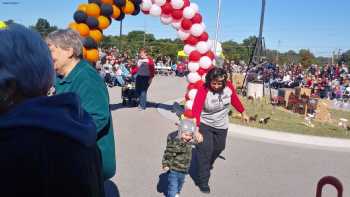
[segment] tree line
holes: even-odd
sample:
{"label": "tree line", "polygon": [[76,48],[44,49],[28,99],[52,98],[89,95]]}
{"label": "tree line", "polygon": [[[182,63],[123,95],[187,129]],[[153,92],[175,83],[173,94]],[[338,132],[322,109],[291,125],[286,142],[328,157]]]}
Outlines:
{"label": "tree line", "polygon": [[[138,49],[143,47],[148,49],[153,57],[161,56],[170,56],[174,61],[177,57],[177,52],[183,49],[183,42],[179,39],[158,39],[152,34],[141,31],[130,31],[127,35],[117,36],[107,35],[101,43],[100,47],[105,48],[112,47],[116,47],[123,52],[127,53],[132,56],[137,54]],[[301,49],[298,51],[290,50],[283,53],[276,50],[266,49],[265,53],[266,60],[271,63],[280,65],[287,64],[300,63],[306,67],[312,64],[318,64],[320,65],[330,63],[332,58],[326,57],[317,57],[307,49]],[[227,60],[233,60],[237,62],[242,61],[248,63],[253,52],[256,40],[256,36],[250,36],[239,43],[231,40],[222,42],[223,54]],[[30,28],[40,33],[44,37],[49,34],[49,33],[58,29],[56,26],[52,26],[46,19],[39,18],[34,26],[30,26]],[[350,66],[350,50],[348,50],[335,59],[335,63],[344,63]],[[8,20],[7,23],[13,23],[13,20]]]}

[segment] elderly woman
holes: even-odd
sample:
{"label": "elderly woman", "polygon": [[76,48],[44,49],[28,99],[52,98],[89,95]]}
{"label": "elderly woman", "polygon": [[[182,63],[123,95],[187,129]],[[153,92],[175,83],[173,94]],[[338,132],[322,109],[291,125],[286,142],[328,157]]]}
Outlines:
{"label": "elderly woman", "polygon": [[69,92],[75,93],[79,96],[83,109],[87,111],[92,117],[97,128],[98,141],[97,142],[102,154],[103,171],[105,179],[113,177],[115,173],[115,153],[114,134],[111,115],[109,107],[109,95],[104,82],[94,68],[86,61],[81,59],[83,46],[82,44],[80,35],[76,32],[72,30],[59,30],[49,34],[46,40],[52,55],[54,67],[58,75],[55,86],[57,95]]}
{"label": "elderly woman", "polygon": [[70,93],[50,97],[46,96],[53,84],[55,75],[49,50],[38,34],[31,31],[20,25],[12,24],[7,27],[2,23],[0,30],[0,148],[0,164],[1,184],[0,196],[34,196],[38,197],[51,196],[104,196],[103,179],[101,169],[101,157],[96,142],[96,128],[90,116],[81,108],[78,97]]}
{"label": "elderly woman", "polygon": [[203,137],[203,142],[197,145],[198,171],[198,186],[203,193],[210,193],[209,183],[210,171],[213,167],[214,162],[225,148],[226,140],[229,124],[229,119],[228,115],[231,105],[242,114],[242,119],[247,119],[243,107],[231,82],[227,80],[228,76],[224,69],[216,67],[207,72],[205,85],[200,89],[199,89],[194,101],[193,110],[193,114],[197,121],[199,128],[199,132]]}

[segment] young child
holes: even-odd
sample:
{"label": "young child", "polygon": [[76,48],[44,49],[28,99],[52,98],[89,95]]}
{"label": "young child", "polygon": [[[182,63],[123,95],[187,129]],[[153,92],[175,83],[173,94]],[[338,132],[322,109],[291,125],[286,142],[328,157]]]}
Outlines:
{"label": "young child", "polygon": [[182,119],[178,126],[178,131],[177,136],[169,136],[167,140],[167,146],[163,158],[162,162],[163,170],[168,172],[168,181],[169,183],[168,188],[167,197],[178,197],[184,183],[185,176],[188,172],[191,163],[192,153],[192,147],[193,143],[198,143],[194,139],[194,134],[196,130],[196,125],[194,120],[186,119]]}

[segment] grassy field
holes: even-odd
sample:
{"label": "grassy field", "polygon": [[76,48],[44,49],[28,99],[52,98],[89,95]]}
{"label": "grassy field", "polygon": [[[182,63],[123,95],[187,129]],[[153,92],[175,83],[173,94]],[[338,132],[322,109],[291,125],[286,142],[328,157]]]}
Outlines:
{"label": "grassy field", "polygon": [[[258,117],[256,122],[252,121],[249,123],[242,123],[240,119],[234,115],[238,115],[234,112],[230,118],[232,123],[253,127],[267,129],[277,131],[289,132],[294,133],[310,135],[342,138],[346,138],[350,139],[350,130],[349,132],[345,129],[337,127],[337,124],[340,118],[345,118],[350,120],[350,112],[331,110],[332,123],[325,123],[313,121],[314,126],[313,128],[309,127],[304,124],[304,116],[302,115],[296,114],[286,110],[281,107],[275,107],[275,108],[264,100],[251,102],[244,98],[242,98],[246,111],[247,115],[251,116],[258,115]],[[258,120],[267,117],[271,117],[267,124],[260,124]]]}

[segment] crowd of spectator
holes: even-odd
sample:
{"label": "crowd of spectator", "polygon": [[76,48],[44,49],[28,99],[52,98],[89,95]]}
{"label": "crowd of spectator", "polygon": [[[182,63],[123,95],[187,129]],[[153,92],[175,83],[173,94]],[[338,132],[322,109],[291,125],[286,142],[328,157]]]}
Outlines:
{"label": "crowd of spectator", "polygon": [[[301,87],[310,88],[313,96],[322,98],[323,99],[331,99],[350,98],[350,79],[349,66],[344,64],[326,64],[322,66],[313,64],[305,68],[302,64],[281,65],[275,65],[267,63],[267,64],[260,65],[249,69],[247,73],[247,81],[263,81],[267,84],[276,89],[281,88],[290,88]],[[244,74],[247,70],[247,64],[237,64],[233,62],[227,62],[224,66],[228,73],[239,73]]]}

